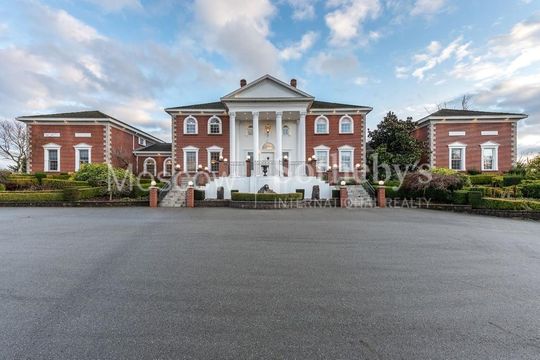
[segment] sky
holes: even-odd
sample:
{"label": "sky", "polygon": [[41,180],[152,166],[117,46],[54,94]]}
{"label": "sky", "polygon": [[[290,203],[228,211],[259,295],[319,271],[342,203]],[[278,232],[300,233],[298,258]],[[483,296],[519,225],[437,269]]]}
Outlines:
{"label": "sky", "polygon": [[238,87],[241,77],[251,81],[267,73],[286,81],[296,77],[299,88],[321,100],[372,106],[373,110],[368,116],[368,128],[374,128],[388,110],[401,117],[419,119],[436,110],[438,105],[460,109],[463,94],[471,97],[470,108],[474,110],[524,112],[530,116],[519,124],[518,150],[520,157],[540,151],[540,1],[536,0],[215,0],[178,1],[174,0],[0,0],[0,118],[12,119],[16,116],[97,109],[143,129],[165,140],[170,140],[170,117],[162,110],[167,107],[215,101]]}

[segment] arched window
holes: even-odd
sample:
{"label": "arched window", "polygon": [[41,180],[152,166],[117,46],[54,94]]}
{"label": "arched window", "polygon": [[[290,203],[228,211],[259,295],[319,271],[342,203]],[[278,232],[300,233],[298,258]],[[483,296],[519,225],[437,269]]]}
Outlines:
{"label": "arched window", "polygon": [[286,126],[283,126],[283,130],[282,134],[286,136],[290,135],[290,129],[288,125],[284,125]]}
{"label": "arched window", "polygon": [[248,137],[249,135],[253,135],[253,127],[252,125],[248,125],[247,129],[247,133]]}
{"label": "arched window", "polygon": [[315,123],[315,134],[328,134],[329,132],[329,119],[324,116],[320,116],[316,118]]}
{"label": "arched window", "polygon": [[339,129],[340,134],[352,134],[353,132],[353,120],[350,116],[346,115],[342,117],[341,118],[339,122]]}
{"label": "arched window", "polygon": [[269,142],[265,142],[262,146],[262,150],[265,151],[274,151],[275,148],[273,144]]}
{"label": "arched window", "polygon": [[154,159],[152,158],[146,158],[144,161],[144,172],[147,174],[151,174],[152,176],[156,176],[156,163]]}
{"label": "arched window", "polygon": [[184,121],[184,134],[197,134],[198,132],[198,123],[196,118],[192,116],[188,116]]}
{"label": "arched window", "polygon": [[163,171],[164,176],[172,176],[172,171],[173,165],[172,158],[168,158],[164,160]]}
{"label": "arched window", "polygon": [[208,121],[208,134],[221,134],[222,132],[222,123],[220,118],[216,116],[212,116]]}

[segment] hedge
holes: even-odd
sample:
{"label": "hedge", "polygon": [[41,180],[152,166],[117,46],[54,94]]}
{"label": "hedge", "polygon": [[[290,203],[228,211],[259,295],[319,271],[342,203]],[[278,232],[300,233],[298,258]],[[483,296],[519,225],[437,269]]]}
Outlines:
{"label": "hedge", "polygon": [[519,187],[519,188],[523,197],[530,198],[540,199],[540,181],[534,181],[536,182],[532,182],[522,183]]}
{"label": "hedge", "polygon": [[483,196],[482,192],[473,190],[470,190],[468,194],[468,199],[470,206],[471,204],[473,208],[477,208],[481,207],[482,203],[482,196]]}
{"label": "hedge", "polygon": [[242,193],[236,192],[231,194],[233,201],[279,201],[277,200],[286,201],[303,200],[301,193],[285,193],[281,194],[265,193],[261,194],[251,193]]}
{"label": "hedge", "polygon": [[32,176],[16,175],[10,175],[7,180],[7,184],[14,184],[20,186],[28,186],[37,185],[39,184],[38,179]]}
{"label": "hedge", "polygon": [[490,209],[509,210],[525,210],[540,211],[540,201],[522,200],[499,199],[495,198],[484,198],[482,201],[482,207]]}
{"label": "hedge", "polygon": [[340,190],[338,189],[332,189],[332,198],[335,199],[339,199],[340,197]]}
{"label": "hedge", "polygon": [[68,187],[63,189],[63,195],[65,201],[76,201],[81,200],[90,199],[102,196],[106,193],[107,189],[100,187]]}
{"label": "hedge", "polygon": [[507,187],[508,186],[512,186],[520,184],[523,179],[523,176],[517,175],[507,175],[503,176],[503,186]]}
{"label": "hedge", "polygon": [[195,200],[205,200],[205,192],[206,191],[202,190],[195,189],[194,192],[194,196]]}
{"label": "hedge", "polygon": [[46,178],[50,179],[65,180],[69,180],[71,176],[67,173],[62,173],[60,174],[48,174],[47,173]]}
{"label": "hedge", "polygon": [[10,191],[0,193],[0,202],[33,202],[56,201],[63,201],[63,191]]}
{"label": "hedge", "polygon": [[0,192],[7,190],[6,189],[4,184],[0,184]]}
{"label": "hedge", "polygon": [[88,182],[84,181],[79,181],[69,180],[57,179],[46,178],[42,179],[42,185],[48,188],[55,189],[64,189],[70,187],[87,187],[89,186]]}
{"label": "hedge", "polygon": [[456,190],[458,191],[454,191],[452,195],[452,202],[455,204],[463,205],[468,204],[469,198],[469,191],[467,190]]}
{"label": "hedge", "polygon": [[469,176],[472,185],[491,185],[493,181],[494,175],[489,175],[484,174],[480,175],[473,175]]}
{"label": "hedge", "polygon": [[395,190],[394,187],[395,186],[386,186],[385,189],[385,194],[386,198],[399,198],[400,196],[399,190]]}
{"label": "hedge", "polygon": [[305,198],[305,190],[303,189],[296,189],[295,191],[296,193],[300,193],[302,194],[302,198]]}

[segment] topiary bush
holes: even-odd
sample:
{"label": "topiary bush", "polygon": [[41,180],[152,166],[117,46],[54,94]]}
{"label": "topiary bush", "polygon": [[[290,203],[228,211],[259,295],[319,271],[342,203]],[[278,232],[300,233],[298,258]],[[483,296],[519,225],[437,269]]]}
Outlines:
{"label": "topiary bush", "polygon": [[517,185],[520,184],[523,179],[523,176],[519,175],[506,175],[504,176],[503,177],[503,185],[504,187]]}
{"label": "topiary bush", "polygon": [[492,184],[494,175],[491,175],[483,174],[481,175],[475,175],[469,176],[470,181],[472,185],[490,185]]}
{"label": "topiary bush", "polygon": [[78,172],[74,176],[74,180],[79,181],[86,181],[91,187],[106,187],[108,192],[111,196],[115,195],[120,196],[126,196],[130,195],[136,183],[136,179],[134,175],[127,170],[119,168],[114,168],[105,164],[83,164]]}

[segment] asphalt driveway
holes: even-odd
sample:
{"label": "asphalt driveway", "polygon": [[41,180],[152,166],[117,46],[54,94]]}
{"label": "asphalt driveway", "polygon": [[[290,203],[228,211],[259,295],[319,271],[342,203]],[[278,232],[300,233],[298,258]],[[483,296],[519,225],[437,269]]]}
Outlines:
{"label": "asphalt driveway", "polygon": [[0,217],[0,359],[118,359],[245,358],[329,359],[540,359],[540,223],[424,210],[372,209],[363,210],[315,209],[260,211],[224,209],[170,209],[124,208],[117,209],[1,208]]}

